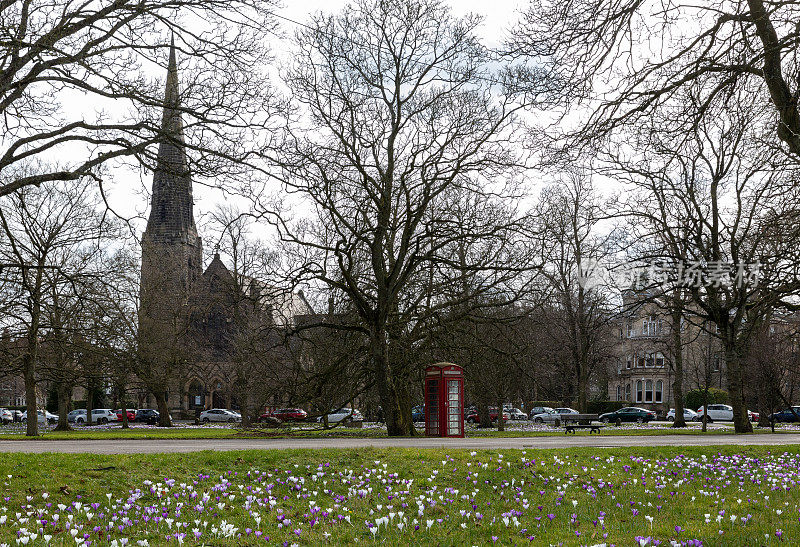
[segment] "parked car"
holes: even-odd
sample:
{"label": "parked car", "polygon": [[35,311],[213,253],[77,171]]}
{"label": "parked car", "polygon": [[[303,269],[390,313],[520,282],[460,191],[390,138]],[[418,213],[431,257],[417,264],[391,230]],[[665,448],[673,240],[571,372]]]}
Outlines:
{"label": "parked car", "polygon": [[569,414],[578,414],[578,411],[567,407],[560,407],[562,408],[551,409],[539,414],[535,415],[533,421],[536,423],[560,423],[567,419]]}
{"label": "parked car", "polygon": [[759,421],[760,417],[759,413],[748,410],[748,415],[751,422],[755,422]]}
{"label": "parked car", "polygon": [[[108,409],[92,409],[92,423],[101,425],[118,421],[118,417],[115,411]],[[86,409],[77,409],[68,413],[67,418],[69,423],[83,424],[87,422],[86,415]]]}
{"label": "parked car", "polygon": [[[135,421],[136,414],[136,410],[130,409],[126,409],[127,418],[129,422]],[[119,409],[114,411],[117,416],[118,421],[123,422],[123,416],[122,411],[123,410]]]}
{"label": "parked car", "polygon": [[[708,406],[708,421],[733,421],[733,410],[731,406],[722,404],[713,404]],[[704,407],[699,407],[696,412],[700,415],[700,421],[702,421],[704,413]]]}
{"label": "parked car", "polygon": [[0,408],[0,421],[4,424],[10,423],[14,421],[14,414],[9,410],[4,408]]}
{"label": "parked car", "polygon": [[546,413],[555,409],[548,407],[541,406],[537,406],[532,408],[529,414],[529,419],[533,421],[536,415]]}
{"label": "parked car", "polygon": [[154,425],[158,424],[160,418],[160,414],[157,410],[153,409],[137,409],[135,417],[134,422],[139,423],[144,423],[150,425]]}
{"label": "parked car", "polygon": [[219,422],[225,422],[230,423],[241,422],[241,415],[233,411],[225,409],[212,409],[201,412],[199,419],[200,423]]}
{"label": "parked car", "polygon": [[[477,411],[465,417],[468,423],[479,423],[480,419]],[[499,414],[497,408],[493,407],[489,407],[490,420],[493,422],[497,421]],[[502,413],[504,423],[510,419],[510,415],[507,411]]]}
{"label": "parked car", "polygon": [[[68,423],[84,423],[86,420],[86,409],[77,409],[69,412],[67,416]],[[80,421],[77,420],[80,419]]]}
{"label": "parked car", "polygon": [[[696,412],[688,408],[684,408],[684,421],[690,421],[697,422],[702,420],[701,416]],[[675,419],[675,408],[670,408],[665,418],[672,423]]]}
{"label": "parked car", "polygon": [[511,420],[527,420],[528,416],[521,410],[517,408],[512,408],[506,411],[509,415]]}
{"label": "parked car", "polygon": [[93,423],[102,425],[110,422],[114,422],[118,421],[117,413],[110,409],[92,409],[92,419]]}
{"label": "parked car", "polygon": [[[37,410],[38,420],[39,423],[46,423],[54,424],[58,422],[58,416],[55,415],[45,410]],[[25,411],[22,416],[21,422],[26,423],[27,421],[27,411]]]}
{"label": "parked car", "polygon": [[425,417],[424,406],[420,405],[421,406],[415,406],[412,410],[412,422],[425,422]]}
{"label": "parked car", "polygon": [[774,413],[770,415],[770,420],[776,422],[800,422],[800,406],[793,406],[782,411]]}
{"label": "parked car", "polygon": [[280,409],[276,409],[268,413],[261,414],[263,418],[267,414],[284,422],[289,421],[297,422],[304,421],[307,417],[307,412],[299,408],[284,408]]}
{"label": "parked car", "polygon": [[599,420],[605,423],[612,422],[632,422],[645,423],[656,419],[656,413],[639,407],[625,407],[613,412],[605,413],[599,416]]}
{"label": "parked car", "polygon": [[[363,417],[360,411],[352,409],[347,407],[343,407],[332,412],[327,415],[329,423],[336,423],[342,421],[363,421]],[[317,417],[317,422],[323,422],[323,416]]]}

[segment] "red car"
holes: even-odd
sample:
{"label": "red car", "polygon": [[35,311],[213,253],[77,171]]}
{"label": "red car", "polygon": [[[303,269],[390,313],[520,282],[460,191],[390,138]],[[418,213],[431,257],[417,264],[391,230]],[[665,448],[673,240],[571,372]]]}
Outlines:
{"label": "red car", "polygon": [[[127,417],[129,422],[133,422],[135,420],[136,416],[136,411],[131,409],[126,409],[126,411]],[[122,422],[123,420],[123,416],[121,408],[113,411],[117,414],[118,421]]]}
{"label": "red car", "polygon": [[[466,417],[466,421],[469,423],[479,423],[480,419],[477,412],[471,414]],[[497,408],[490,407],[489,411],[490,415],[490,420],[493,422],[497,421],[498,417],[498,412]],[[503,421],[505,422],[510,419],[510,414],[504,411],[503,414]]]}
{"label": "red car", "polygon": [[266,412],[260,416],[260,421],[264,421],[268,417],[276,418],[282,421],[294,421],[296,422],[303,421],[307,418],[307,414],[304,410],[297,408],[283,408],[281,409],[276,409],[268,413]]}

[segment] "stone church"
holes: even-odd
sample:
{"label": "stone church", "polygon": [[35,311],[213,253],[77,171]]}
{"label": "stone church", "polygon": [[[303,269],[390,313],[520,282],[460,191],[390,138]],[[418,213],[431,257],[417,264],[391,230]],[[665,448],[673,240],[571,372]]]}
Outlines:
{"label": "stone church", "polygon": [[174,44],[170,52],[162,119],[162,137],[153,178],[150,214],[142,239],[139,328],[141,353],[144,363],[139,375],[161,409],[169,408],[173,414],[193,415],[197,410],[215,407],[238,407],[241,385],[235,383],[234,360],[242,340],[246,339],[250,348],[257,342],[267,349],[266,337],[276,337],[276,329],[290,327],[295,317],[313,312],[301,293],[276,296],[274,292],[249,278],[238,279],[223,263],[218,252],[203,271],[203,245],[195,223],[193,207],[192,180],[189,170],[180,107],[179,82]]}

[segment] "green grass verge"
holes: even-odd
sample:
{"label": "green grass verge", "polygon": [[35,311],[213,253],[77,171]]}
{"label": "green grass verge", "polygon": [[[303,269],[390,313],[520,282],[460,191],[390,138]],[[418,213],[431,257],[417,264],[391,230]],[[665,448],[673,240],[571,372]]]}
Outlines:
{"label": "green grass verge", "polygon": [[245,545],[291,543],[308,544],[383,543],[391,545],[594,544],[635,545],[637,536],[663,542],[699,540],[708,545],[746,545],[799,544],[798,508],[800,503],[800,445],[776,448],[764,447],[637,448],[635,453],[628,449],[512,450],[497,451],[382,449],[257,451],[151,455],[56,455],[4,454],[0,459],[0,543],[16,544],[17,539],[37,535],[27,544],[41,544],[47,535],[51,545],[77,545],[85,533],[94,546],[127,539],[129,545],[147,541],[149,545],[176,544],[182,544]]}

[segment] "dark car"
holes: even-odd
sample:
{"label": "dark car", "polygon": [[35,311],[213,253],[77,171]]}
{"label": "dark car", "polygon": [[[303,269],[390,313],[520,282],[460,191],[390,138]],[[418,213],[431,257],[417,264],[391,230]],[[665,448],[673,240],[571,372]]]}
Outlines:
{"label": "dark car", "polygon": [[533,420],[535,415],[540,414],[547,412],[549,411],[547,410],[553,410],[549,407],[541,406],[534,406],[529,413],[529,420]]}
{"label": "dark car", "polygon": [[770,415],[770,420],[776,422],[800,422],[800,406],[795,406],[779,412],[774,413]]}
{"label": "dark car", "polygon": [[412,422],[425,422],[425,417],[424,406],[417,406],[412,409]]}
{"label": "dark car", "polygon": [[632,422],[645,423],[656,419],[656,413],[639,407],[626,407],[616,411],[603,414],[598,418],[604,423],[613,422]]}
{"label": "dark car", "polygon": [[158,424],[159,419],[160,415],[158,411],[153,409],[139,409],[136,413],[135,417],[134,422],[140,423],[144,423],[150,425],[154,425]]}

